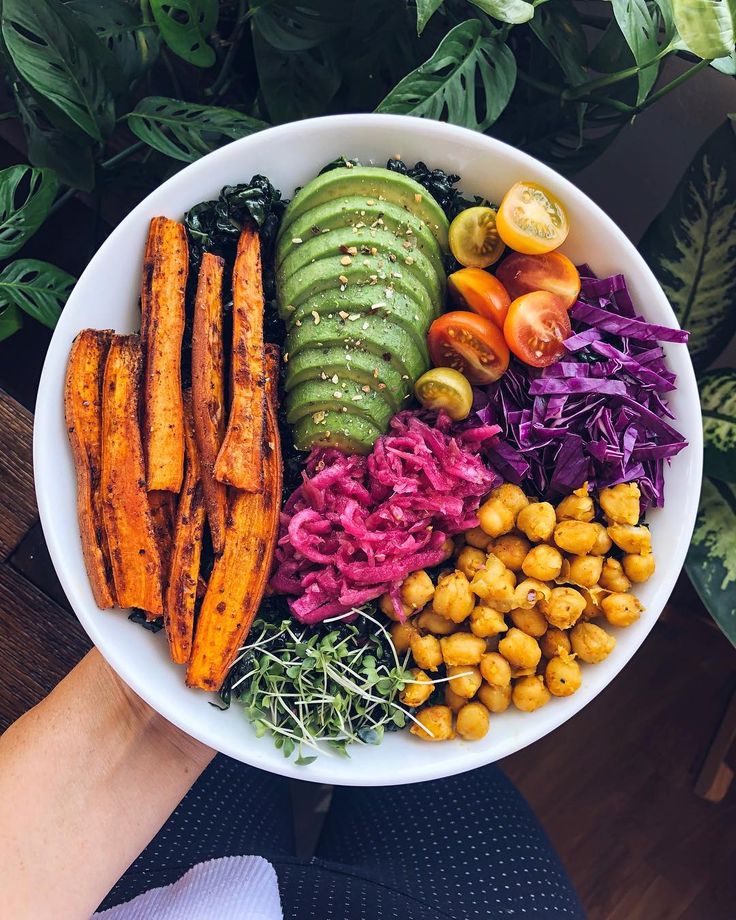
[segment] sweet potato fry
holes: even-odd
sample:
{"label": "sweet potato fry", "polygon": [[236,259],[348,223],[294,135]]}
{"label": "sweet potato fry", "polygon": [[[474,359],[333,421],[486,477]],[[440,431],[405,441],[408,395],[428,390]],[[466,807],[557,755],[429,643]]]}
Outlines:
{"label": "sweet potato fry", "polygon": [[186,664],[190,656],[194,623],[195,604],[197,596],[205,512],[199,457],[193,429],[191,391],[185,391],[184,396],[186,463],[184,483],[178,505],[164,614],[164,622],[172,660],[179,664]]}
{"label": "sweet potato fry", "polygon": [[231,405],[225,438],[215,463],[215,477],[221,482],[251,492],[261,491],[264,487],[262,472],[262,445],[264,426],[264,396],[263,296],[260,245],[257,229],[246,225],[239,239],[233,274],[233,335],[231,365]]}
{"label": "sweet potato fry", "polygon": [[262,447],[264,479],[262,492],[233,491],[230,503],[223,554],[216,560],[201,608],[186,679],[188,686],[214,691],[220,688],[240,646],[246,637],[262,599],[270,573],[277,538],[282,486],[282,461],[276,415],[276,389],[278,373],[278,349],[269,345],[266,355],[266,418]]}
{"label": "sweet potato fry", "polygon": [[182,483],[184,462],[184,434],[181,386],[181,349],[185,318],[185,291],[188,269],[188,252],[186,230],[182,224],[164,217],[156,217],[151,222],[145,254],[141,298],[141,323],[144,359],[143,441],[148,489],[179,492]]}
{"label": "sweet potato fry", "polygon": [[137,607],[144,611],[150,620],[163,614],[162,587],[162,567],[146,490],[145,470],[139,423],[140,398],[142,383],[142,350],[139,335],[113,335],[108,353],[103,380],[101,474],[101,487],[103,519],[109,547],[117,600],[120,607]]}
{"label": "sweet potato fry", "polygon": [[148,492],[148,500],[156,539],[161,560],[162,572],[166,573],[169,569],[176,511],[177,496],[172,492],[156,490]]}
{"label": "sweet potato fry", "polygon": [[64,396],[66,422],[75,468],[77,484],[77,509],[84,560],[94,598],[99,609],[115,608],[116,602],[110,557],[103,524],[100,482],[102,424],[102,391],[104,367],[113,331],[86,329],[79,333],[72,346],[67,367]]}
{"label": "sweet potato fry", "polygon": [[226,486],[215,479],[214,466],[225,436],[225,410],[222,283],[224,261],[211,253],[205,253],[201,261],[194,311],[192,341],[192,400],[194,427],[199,454],[204,500],[213,548],[216,556],[223,552],[227,507]]}

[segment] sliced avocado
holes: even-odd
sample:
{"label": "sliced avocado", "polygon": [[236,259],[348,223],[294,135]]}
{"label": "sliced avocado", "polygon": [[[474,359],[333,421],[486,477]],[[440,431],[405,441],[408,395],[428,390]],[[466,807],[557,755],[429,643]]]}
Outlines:
{"label": "sliced avocado", "polygon": [[350,454],[368,454],[376,441],[383,432],[365,418],[352,412],[341,412],[325,411],[299,419],[293,427],[294,446],[299,450],[310,450],[315,447],[332,447]]}
{"label": "sliced avocado", "polygon": [[425,342],[419,344],[415,338],[389,318],[372,315],[362,315],[356,320],[344,320],[337,316],[327,316],[318,323],[306,321],[300,327],[292,326],[287,335],[287,350],[291,358],[305,348],[333,344],[341,344],[347,352],[359,350],[371,351],[387,362],[394,358],[403,365],[404,371],[412,385],[428,368],[429,360]]}
{"label": "sliced avocado", "polygon": [[409,381],[403,378],[405,370],[401,362],[391,356],[388,361],[369,351],[351,349],[347,351],[344,345],[332,345],[325,347],[309,347],[290,357],[286,367],[285,389],[288,393],[308,380],[340,378],[346,374],[358,384],[378,389],[396,413],[400,410],[409,391]]}
{"label": "sliced avocado", "polygon": [[278,266],[290,252],[321,234],[337,229],[365,230],[369,235],[371,230],[382,229],[390,232],[402,239],[415,234],[420,242],[420,247],[435,264],[439,272],[443,271],[443,255],[437,240],[422,220],[407,209],[387,201],[378,201],[372,206],[367,205],[365,197],[351,196],[346,198],[330,201],[307,211],[295,220],[290,227],[290,235],[282,234],[278,239],[274,261]]}
{"label": "sliced avocado", "polygon": [[374,259],[384,262],[384,266],[389,268],[389,277],[414,276],[417,282],[426,286],[434,303],[441,303],[444,298],[445,274],[443,268],[438,269],[422,249],[419,237],[413,234],[407,237],[398,238],[389,230],[376,230],[367,235],[363,230],[355,231],[348,228],[334,230],[311,239],[296,247],[284,260],[279,267],[278,276],[284,278],[294,277],[309,264],[317,264],[325,258],[337,257],[342,268]]}
{"label": "sliced avocado", "polygon": [[296,193],[285,213],[282,222],[281,235],[295,236],[290,231],[290,225],[305,212],[322,204],[350,196],[364,196],[368,205],[372,202],[387,201],[405,208],[426,223],[443,250],[447,249],[448,220],[438,203],[426,189],[408,177],[381,167],[360,167],[344,168],[340,167],[316,177]]}
{"label": "sliced avocado", "polygon": [[317,379],[306,381],[289,392],[287,399],[287,422],[293,424],[301,418],[322,411],[343,412],[344,409],[366,418],[382,431],[386,430],[394,411],[378,390],[369,387],[366,393],[360,384],[342,375],[335,384],[331,378],[326,380]]}

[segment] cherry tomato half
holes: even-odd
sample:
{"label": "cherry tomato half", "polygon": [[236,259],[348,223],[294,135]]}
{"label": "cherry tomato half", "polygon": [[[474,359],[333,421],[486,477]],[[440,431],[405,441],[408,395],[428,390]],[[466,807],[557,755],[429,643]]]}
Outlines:
{"label": "cherry tomato half", "polygon": [[452,273],[448,278],[448,292],[450,299],[458,308],[470,310],[493,321],[501,330],[512,299],[501,282],[495,277],[482,269],[470,267]]}
{"label": "cherry tomato half", "polygon": [[453,420],[458,421],[467,418],[471,411],[473,399],[472,389],[468,380],[464,375],[452,368],[446,367],[437,367],[428,371],[419,378],[415,385],[415,393],[419,402],[426,408],[434,410],[444,409]]}
{"label": "cherry tomato half", "polygon": [[524,295],[512,301],[504,326],[504,336],[510,349],[522,362],[535,367],[545,367],[557,361],[564,353],[563,341],[571,334],[571,326],[568,314],[563,302],[555,295],[546,291],[535,291]]}
{"label": "cherry tomato half", "polygon": [[505,195],[498,210],[496,225],[498,233],[505,244],[518,252],[532,255],[545,253],[557,248],[563,243],[569,232],[568,218],[560,201],[541,185],[531,182],[516,182]]}
{"label": "cherry tomato half", "polygon": [[444,314],[432,323],[428,336],[428,347],[433,363],[439,367],[450,367],[461,372],[472,384],[485,384],[495,381],[506,371],[509,361],[509,350],[500,329],[491,320],[477,314],[463,311],[455,311]]}
{"label": "cherry tomato half", "polygon": [[461,265],[481,268],[485,268],[498,260],[505,248],[496,228],[496,211],[490,207],[474,206],[461,211],[452,221],[449,228],[449,246],[453,256]]}
{"label": "cherry tomato half", "polygon": [[577,300],[581,287],[580,276],[575,266],[569,258],[558,252],[552,252],[539,255],[528,255],[520,253],[512,253],[497,267],[496,274],[512,299],[537,290],[549,291],[559,297],[566,309],[570,309]]}

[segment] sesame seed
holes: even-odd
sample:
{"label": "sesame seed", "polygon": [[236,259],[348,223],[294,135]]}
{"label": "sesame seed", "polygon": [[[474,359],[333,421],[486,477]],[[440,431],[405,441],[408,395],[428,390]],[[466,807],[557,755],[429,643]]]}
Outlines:
{"label": "sesame seed", "polygon": [[294,237],[296,238],[292,238],[291,242],[294,244],[300,244],[303,242],[302,238],[298,237]]}
{"label": "sesame seed", "polygon": [[312,419],[316,424],[320,424],[324,423],[326,416],[326,411],[318,411],[313,414]]}
{"label": "sesame seed", "polygon": [[286,310],[290,312],[294,312],[296,308],[295,307],[294,305],[287,305],[286,308]]}
{"label": "sesame seed", "polygon": [[338,315],[342,320],[346,320],[348,318],[349,314],[345,311],[340,311]]}
{"label": "sesame seed", "polygon": [[361,387],[361,388],[364,393],[369,393],[371,392],[371,388],[369,385],[365,385]]}
{"label": "sesame seed", "polygon": [[343,395],[342,391],[338,390],[334,391],[333,395],[335,399],[340,399],[344,396]]}
{"label": "sesame seed", "polygon": [[389,254],[389,259],[391,262],[395,262],[397,261],[397,257],[394,253],[390,253],[392,254]]}
{"label": "sesame seed", "polygon": [[331,380],[334,383],[332,384],[336,384],[339,382],[339,378],[336,372],[332,377]]}
{"label": "sesame seed", "polygon": [[327,376],[325,372],[321,372],[320,374],[320,378],[323,380],[327,380]]}
{"label": "sesame seed", "polygon": [[363,397],[361,394],[357,394],[352,397],[352,401],[358,401],[363,399]]}
{"label": "sesame seed", "polygon": [[341,284],[343,285],[347,285],[348,283],[348,278],[344,275],[340,275],[338,279]]}
{"label": "sesame seed", "polygon": [[406,265],[413,265],[415,261],[413,257],[409,256],[404,261]]}
{"label": "sesame seed", "polygon": [[346,249],[348,254],[353,256],[357,255],[358,251],[356,246],[350,246]]}
{"label": "sesame seed", "polygon": [[350,321],[354,321],[360,318],[360,314],[358,313],[351,313],[348,318]]}
{"label": "sesame seed", "polygon": [[376,303],[371,306],[371,310],[377,310],[386,307],[386,303],[384,302],[380,302]]}
{"label": "sesame seed", "polygon": [[418,193],[415,193],[414,198],[415,202],[417,203],[421,202],[422,198],[422,195]]}
{"label": "sesame seed", "polygon": [[289,359],[289,353],[284,351],[283,358],[284,363],[288,363]]}
{"label": "sesame seed", "polygon": [[377,386],[378,390],[382,390],[386,388],[386,384],[384,383],[379,383]]}
{"label": "sesame seed", "polygon": [[340,260],[340,264],[344,266],[347,266],[352,264],[352,258],[348,255],[343,255]]}
{"label": "sesame seed", "polygon": [[378,249],[375,247],[371,247],[370,250],[370,254],[374,256],[378,254]]}
{"label": "sesame seed", "polygon": [[347,407],[342,407],[342,412],[346,412],[348,411]]}
{"label": "sesame seed", "polygon": [[318,325],[320,322],[320,316],[317,312],[316,310],[312,310],[311,312],[312,318],[313,316],[314,325]]}
{"label": "sesame seed", "polygon": [[[366,330],[369,328],[369,324],[367,321],[363,322],[361,329]],[[285,360],[288,360],[288,358],[285,358]]]}
{"label": "sesame seed", "polygon": [[411,250],[412,248],[412,242],[407,240],[402,243],[404,249]]}
{"label": "sesame seed", "polygon": [[373,371],[373,377],[377,379],[379,377],[379,373],[378,368],[374,368]]}
{"label": "sesame seed", "polygon": [[302,324],[301,320],[297,319],[295,322],[295,326],[300,327]]}
{"label": "sesame seed", "polygon": [[375,204],[375,200],[373,199],[366,199],[366,204],[370,206],[374,205]]}

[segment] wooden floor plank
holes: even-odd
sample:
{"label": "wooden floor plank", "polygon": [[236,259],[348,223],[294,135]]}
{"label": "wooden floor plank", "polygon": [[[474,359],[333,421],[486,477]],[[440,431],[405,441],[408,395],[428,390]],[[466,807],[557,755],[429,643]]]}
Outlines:
{"label": "wooden floor plank", "polygon": [[32,466],[32,435],[33,417],[28,411],[0,389],[0,484],[0,561],[4,561],[15,548],[36,520],[37,515]]}

